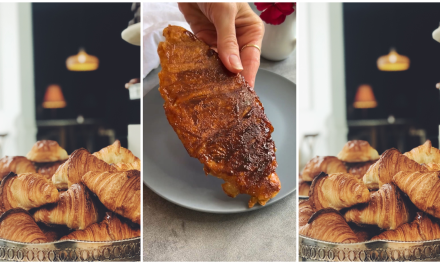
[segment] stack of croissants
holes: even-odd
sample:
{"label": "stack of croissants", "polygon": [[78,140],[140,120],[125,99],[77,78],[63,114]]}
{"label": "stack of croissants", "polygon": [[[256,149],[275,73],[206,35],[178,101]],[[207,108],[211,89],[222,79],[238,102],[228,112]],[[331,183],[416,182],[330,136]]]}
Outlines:
{"label": "stack of croissants", "polygon": [[302,200],[299,204],[299,233],[304,236],[324,241],[343,243],[353,243],[378,240],[399,241],[422,241],[440,239],[440,150],[432,146],[429,140],[423,144],[403,154],[394,148],[386,150],[381,156],[367,141],[354,140],[346,143],[342,150],[337,156],[316,157],[309,161],[300,174],[299,195],[309,196],[308,200]]}
{"label": "stack of croissants", "polygon": [[92,154],[84,148],[78,149],[69,155],[56,141],[43,140],[37,142],[26,156],[3,157],[0,162],[0,238],[18,242],[35,243],[44,243],[62,240],[97,241],[110,241],[126,239],[140,236],[140,160],[127,149],[123,148],[118,140],[111,145]]}

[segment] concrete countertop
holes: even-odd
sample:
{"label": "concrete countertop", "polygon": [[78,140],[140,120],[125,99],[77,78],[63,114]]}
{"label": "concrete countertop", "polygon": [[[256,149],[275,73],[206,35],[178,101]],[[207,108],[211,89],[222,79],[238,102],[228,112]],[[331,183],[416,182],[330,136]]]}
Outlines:
{"label": "concrete countertop", "polygon": [[[290,261],[296,261],[296,192],[274,204],[248,213],[230,214],[212,214],[193,211],[176,205],[167,201],[156,194],[144,185],[143,190],[143,261]],[[291,80],[296,83],[296,54],[294,53],[286,60],[279,62],[272,62],[262,58],[260,67],[277,73]]]}

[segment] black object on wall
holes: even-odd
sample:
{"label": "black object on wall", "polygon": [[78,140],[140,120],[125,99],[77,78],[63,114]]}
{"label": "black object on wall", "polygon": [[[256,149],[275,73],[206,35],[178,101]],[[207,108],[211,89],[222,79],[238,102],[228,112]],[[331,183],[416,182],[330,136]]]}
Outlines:
{"label": "black object on wall", "polygon": [[[437,146],[438,128],[440,121],[440,107],[439,92],[435,87],[436,83],[440,82],[440,65],[438,61],[440,57],[440,44],[432,39],[432,32],[439,26],[440,18],[440,4],[436,3],[343,3],[346,86],[347,120],[363,119],[362,109],[353,109],[353,102],[359,84],[371,84],[378,103],[378,108],[368,109],[368,119],[385,119],[390,115],[400,118],[410,119],[414,121],[416,127],[425,129],[429,138]],[[378,70],[376,62],[380,56],[388,54],[391,47],[395,47],[398,53],[410,57],[410,67],[407,71],[395,72],[386,72]]]}
{"label": "black object on wall", "polygon": [[[121,38],[121,32],[127,27],[129,22],[133,17],[131,10],[131,3],[34,3],[32,6],[33,24],[34,56],[35,76],[35,99],[37,110],[37,120],[52,119],[53,117],[50,109],[43,109],[41,106],[46,89],[49,84],[60,84],[67,104],[66,108],[56,110],[56,119],[75,119],[79,114],[87,118],[101,119],[107,128],[115,129],[117,138],[121,138],[121,143],[127,135],[127,124],[140,124],[140,100],[130,100],[128,91],[123,87],[131,78],[140,78],[141,73],[140,66],[141,56],[140,47],[129,44]],[[80,47],[84,47],[87,53],[99,57],[99,67],[96,71],[84,72],[77,72],[66,70],[66,60],[69,56],[77,54]]]}

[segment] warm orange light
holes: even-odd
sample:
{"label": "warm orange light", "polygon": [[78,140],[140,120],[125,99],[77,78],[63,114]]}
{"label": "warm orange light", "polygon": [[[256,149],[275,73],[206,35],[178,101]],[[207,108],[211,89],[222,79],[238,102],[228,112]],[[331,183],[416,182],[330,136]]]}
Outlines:
{"label": "warm orange light", "polygon": [[408,57],[403,55],[398,54],[394,48],[393,47],[388,55],[381,56],[377,61],[377,65],[380,71],[403,71],[408,69],[410,64],[410,61]]}
{"label": "warm orange light", "polygon": [[76,55],[70,56],[66,61],[66,65],[69,71],[92,71],[98,69],[99,63],[99,61],[97,57],[92,55],[87,54],[84,49],[80,49],[79,53]]}
{"label": "warm orange light", "polygon": [[355,100],[353,104],[354,108],[374,108],[378,105],[377,104],[371,85],[364,84],[359,86],[357,92],[355,96]]}
{"label": "warm orange light", "polygon": [[53,84],[48,86],[44,97],[43,106],[45,108],[64,108],[66,105],[66,103],[60,86],[56,84]]}

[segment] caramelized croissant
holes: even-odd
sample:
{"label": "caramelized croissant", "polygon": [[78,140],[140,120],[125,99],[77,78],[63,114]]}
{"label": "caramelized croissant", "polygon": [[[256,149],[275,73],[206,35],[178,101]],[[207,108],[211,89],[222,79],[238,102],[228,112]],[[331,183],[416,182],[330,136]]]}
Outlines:
{"label": "caramelized croissant", "polygon": [[102,222],[91,225],[84,230],[77,231],[73,232],[68,235],[61,238],[60,240],[70,240],[93,241],[113,241],[127,239],[140,236],[140,229],[138,228],[133,229],[126,223],[121,221],[115,214],[111,213],[107,213],[106,217]]}
{"label": "caramelized croissant", "polygon": [[353,163],[358,162],[362,162],[371,161],[379,159],[379,155],[376,149],[372,148],[367,141],[359,140],[353,140],[346,143],[341,151],[337,156],[337,158],[345,162]]}
{"label": "caramelized croissant", "polygon": [[390,183],[394,175],[400,171],[414,172],[415,171],[426,171],[426,169],[416,162],[410,159],[403,155],[396,149],[392,148],[384,152],[376,163],[370,167],[364,176],[363,181],[369,189],[376,189],[380,188],[383,184]]}
{"label": "caramelized croissant", "polygon": [[298,195],[303,196],[308,196],[310,188],[311,183],[309,182],[305,182],[300,176],[298,183]]}
{"label": "caramelized croissant", "polygon": [[20,208],[16,208],[7,211],[0,216],[0,238],[1,238],[13,241],[28,243],[43,243],[48,242],[46,237],[35,222],[31,215],[25,210]]}
{"label": "caramelized croissant", "polygon": [[113,166],[119,171],[123,171],[136,170],[140,171],[141,169],[141,167],[140,160],[138,160],[132,163],[121,163],[111,165]]}
{"label": "caramelized croissant", "polygon": [[427,164],[422,164],[423,167],[427,169],[427,171],[440,171],[440,164],[436,163],[431,163]]}
{"label": "caramelized croissant", "polygon": [[25,156],[30,160],[34,162],[40,162],[38,163],[47,162],[52,162],[56,161],[65,160],[69,157],[65,149],[61,148],[56,141],[46,140],[42,140],[36,142],[29,153]]}
{"label": "caramelized croissant", "polygon": [[309,197],[312,206],[316,211],[325,208],[333,208],[337,210],[344,208],[350,207],[359,203],[367,203],[370,199],[370,195],[369,191],[362,181],[350,174],[346,173],[337,173],[328,175],[322,172],[319,176],[314,179],[310,188]]}
{"label": "caramelized croissant", "polygon": [[14,208],[22,208],[26,210],[44,205],[50,203],[56,203],[59,199],[59,195],[58,191],[51,181],[45,178],[43,175],[35,173],[26,173],[18,175],[11,173],[3,179],[0,185],[1,209],[2,212]]}
{"label": "caramelized croissant", "polygon": [[116,140],[113,144],[102,149],[98,152],[93,153],[93,155],[101,160],[102,160],[109,164],[113,164],[128,163],[128,164],[133,163],[137,161],[140,161],[131,151],[125,148],[121,147],[120,141]]}
{"label": "caramelized croissant", "polygon": [[86,150],[86,149],[82,148],[75,151],[71,154],[69,158],[64,164],[60,166],[52,178],[53,183],[60,189],[66,189],[73,184],[81,182],[81,177],[86,173],[90,171],[104,172],[105,171],[116,171],[116,169],[112,166],[92,155]]}
{"label": "caramelized croissant", "polygon": [[6,157],[0,159],[0,180],[11,172],[13,172],[16,174],[27,173],[27,172],[31,173],[35,173],[36,172],[35,168],[30,160],[29,161],[26,157],[20,156],[15,156],[11,157],[5,156]]}
{"label": "caramelized croissant", "polygon": [[440,163],[440,150],[432,146],[431,140],[427,140],[424,144],[415,148],[408,152],[404,153],[405,156],[421,164],[423,163],[427,164],[432,163]]}
{"label": "caramelized croissant", "polygon": [[57,170],[65,161],[56,161],[58,162],[43,163],[39,163],[37,166],[37,172],[41,174],[47,176],[45,177],[51,180],[53,175],[54,175]]}
{"label": "caramelized croissant", "polygon": [[358,238],[346,222],[339,212],[335,210],[330,208],[326,208],[318,211],[313,214],[306,225],[299,229],[299,233],[302,235],[313,238],[325,241],[341,243],[354,243],[359,242]]}
{"label": "caramelized croissant", "polygon": [[82,181],[90,190],[96,194],[101,202],[110,210],[120,215],[129,219],[135,223],[140,224],[140,188],[141,184],[140,177],[140,172],[136,170],[130,170],[132,171],[120,172],[88,172],[82,177]]}
{"label": "caramelized croissant", "polygon": [[309,161],[304,168],[301,174],[304,181],[311,181],[322,172],[329,174],[341,172],[347,172],[346,168],[343,162],[337,158],[332,156],[325,156],[321,157],[317,156]]}
{"label": "caramelized croissant", "polygon": [[314,213],[315,212],[311,205],[311,203],[307,200],[305,201],[303,201],[299,202],[298,210],[299,222],[299,228],[305,226],[310,218]]}
{"label": "caramelized croissant", "polygon": [[440,172],[408,172],[402,171],[393,176],[393,181],[403,192],[407,194],[410,199],[414,204],[419,209],[436,217],[440,217]]}
{"label": "caramelized croissant", "polygon": [[399,226],[410,221],[412,218],[410,204],[403,196],[402,192],[392,183],[385,184],[377,191],[372,193],[370,201],[366,204],[358,205],[349,209],[345,212],[344,217],[347,222],[353,222],[357,224],[361,224],[376,225],[382,229],[393,230]]}
{"label": "caramelized croissant", "polygon": [[437,220],[432,221],[430,217],[426,214],[418,212],[416,219],[413,222],[404,224],[400,226],[395,230],[386,231],[372,238],[371,240],[381,240],[404,241],[408,242],[413,241],[424,241],[429,240],[440,239],[440,227]]}
{"label": "caramelized croissant", "polygon": [[45,206],[36,211],[33,216],[35,221],[47,224],[52,224],[65,225],[71,229],[82,230],[90,225],[99,221],[99,202],[88,189],[81,183],[77,184],[73,184],[67,191],[60,194],[60,199],[57,204]]}
{"label": "caramelized croissant", "polygon": [[350,164],[348,169],[348,173],[358,176],[359,179],[362,179],[370,167],[372,165],[377,161],[367,161],[369,162],[356,163]]}

